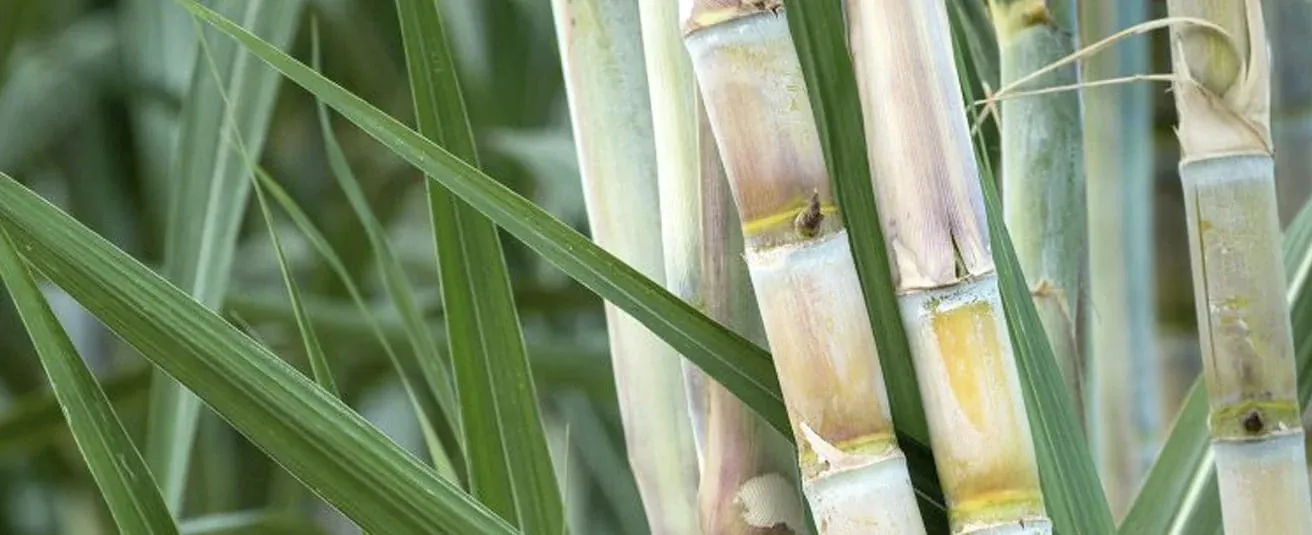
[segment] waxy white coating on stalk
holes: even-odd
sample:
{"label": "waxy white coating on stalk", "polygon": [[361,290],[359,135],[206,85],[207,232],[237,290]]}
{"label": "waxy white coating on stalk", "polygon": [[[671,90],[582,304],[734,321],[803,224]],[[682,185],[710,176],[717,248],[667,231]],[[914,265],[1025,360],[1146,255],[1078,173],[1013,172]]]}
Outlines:
{"label": "waxy white coating on stalk", "polygon": [[[657,163],[660,206],[662,247],[666,277],[665,287],[678,297],[696,306],[703,302],[701,276],[703,245],[701,178],[699,157],[697,92],[689,60],[683,47],[674,5],[666,0],[639,0],[645,61],[652,108],[653,138],[658,159]],[[700,468],[705,465],[701,418],[706,410],[703,382],[707,380],[697,367],[685,364],[689,404]]]}
{"label": "waxy white coating on stalk", "polygon": [[[905,458],[898,457],[882,462],[868,465],[818,480],[807,488],[815,521],[825,533],[875,533],[898,534],[924,533],[921,519],[893,513],[916,510],[916,500],[911,488]],[[887,503],[883,507],[870,507],[871,503]]]}
{"label": "waxy white coating on stalk", "polygon": [[[869,533],[871,528],[890,529],[879,533],[925,533],[915,501],[903,455],[896,447],[892,433],[891,415],[884,383],[867,314],[858,281],[845,230],[809,244],[781,246],[769,251],[748,254],[748,261],[770,343],[802,457],[804,488],[822,534]],[[887,434],[858,449],[844,448],[845,439],[860,439],[864,428]],[[869,423],[835,421],[857,412],[868,412]]]}
{"label": "waxy white coating on stalk", "polygon": [[1312,534],[1312,495],[1309,490],[1302,436],[1298,433],[1284,435],[1254,443],[1220,441],[1213,444],[1213,449],[1225,529],[1226,534]]}
{"label": "waxy white coating on stalk", "polygon": [[1194,285],[1210,407],[1209,420],[1222,503],[1223,524],[1228,535],[1267,533],[1312,533],[1312,499],[1302,447],[1303,440],[1278,222],[1269,121],[1269,69],[1264,21],[1257,0],[1221,4],[1190,0],[1172,0],[1169,5],[1173,16],[1200,16],[1226,29],[1232,40],[1174,31],[1172,35],[1174,72],[1181,78],[1174,87],[1183,160],[1180,167],[1189,226]]}
{"label": "waxy white coating on stalk", "polygon": [[[595,242],[657,282],[664,281],[664,261],[657,243],[661,243],[655,148],[651,140],[651,110],[646,80],[637,6],[632,0],[552,0],[553,9],[591,231]],[[606,304],[606,316],[628,455],[653,534],[683,535],[698,532],[696,493],[698,467],[687,404],[680,356],[645,327],[612,305]]]}
{"label": "waxy white coating on stalk", "polygon": [[710,13],[715,17],[685,23],[686,39],[716,138],[720,145],[747,240],[747,261],[798,447],[805,490],[821,533],[925,533],[904,460],[895,442],[886,393],[868,318],[847,236],[838,217],[829,217],[832,204],[826,168],[800,66],[784,15],[764,7],[746,15],[733,10],[762,2],[713,0],[700,3],[718,10],[685,12]]}
{"label": "waxy white coating on stalk", "polygon": [[[1084,294],[1087,251],[1083,144],[1079,96],[1075,91],[1005,100],[1001,103],[1002,151],[1002,184],[1004,216],[1020,264],[1064,380],[1073,397],[1078,416],[1083,420],[1083,353],[1077,327]],[[1000,50],[1001,82],[1004,86],[1074,52],[1072,36],[1056,24],[1044,0],[990,0]],[[1019,88],[1024,91],[1075,84],[1078,80],[1076,65],[1067,66]]]}
{"label": "waxy white coating on stalk", "polygon": [[1039,485],[1034,447],[991,256],[979,179],[953,57],[944,2],[847,0],[849,38],[865,119],[866,137],[882,224],[890,245],[900,309],[910,343],[935,457],[954,534],[1011,532],[1044,533],[1051,531]]}

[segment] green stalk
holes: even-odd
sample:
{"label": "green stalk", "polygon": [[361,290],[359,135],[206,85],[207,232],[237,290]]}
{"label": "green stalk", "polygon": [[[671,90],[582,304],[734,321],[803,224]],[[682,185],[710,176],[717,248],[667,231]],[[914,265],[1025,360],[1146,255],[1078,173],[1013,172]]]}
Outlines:
{"label": "green stalk", "polygon": [[863,110],[875,193],[894,271],[894,283],[911,347],[938,471],[949,510],[949,520],[953,533],[1051,533],[1051,523],[1044,508],[1034,447],[990,247],[979,174],[966,120],[945,5],[939,2],[875,2],[847,0],[849,37]]}
{"label": "green stalk", "polygon": [[[1088,427],[1093,453],[1112,512],[1118,519],[1126,512],[1143,473],[1150,467],[1154,448],[1150,444],[1160,433],[1154,392],[1158,389],[1154,275],[1151,94],[1145,84],[1126,84],[1084,90],[1084,136],[1089,242],[1089,305],[1085,312],[1090,336],[1086,386]],[[1148,4],[1140,0],[1079,1],[1082,42],[1093,42],[1148,18]],[[1146,72],[1149,58],[1146,38],[1140,37],[1119,44],[1115,50],[1092,56],[1081,68],[1088,81]]]}
{"label": "green stalk", "polygon": [[1277,150],[1275,154],[1277,196],[1282,223],[1289,223],[1307,201],[1312,190],[1312,59],[1307,50],[1308,39],[1312,34],[1312,0],[1274,0],[1263,3],[1272,43],[1273,87],[1272,129]]}
{"label": "green stalk", "polygon": [[905,456],[896,443],[886,390],[847,234],[836,207],[801,67],[780,2],[685,0],[681,5],[687,47],[704,97],[709,121],[722,155],[743,231],[747,263],[796,440],[804,490],[822,534],[868,533],[876,525],[882,533],[925,533],[908,474]]}
{"label": "green stalk", "polygon": [[1210,410],[1209,422],[1225,531],[1230,535],[1266,533],[1312,533],[1312,493],[1309,489],[1300,414],[1278,218],[1270,126],[1270,68],[1264,22],[1259,1],[1219,2],[1204,0],[1170,0],[1171,16],[1204,18],[1227,31],[1229,40],[1211,32],[1174,30],[1172,36],[1173,63],[1177,79],[1173,91],[1180,121],[1177,131],[1183,152],[1180,170],[1188,219],[1194,284]]}
{"label": "green stalk", "polygon": [[[665,280],[657,183],[657,157],[651,140],[652,116],[644,66],[638,8],[636,0],[553,0],[553,9],[591,231],[595,242],[659,284]],[[616,381],[629,458],[653,534],[698,534],[696,492],[698,466],[680,356],[637,321],[609,303],[606,312]]]}
{"label": "green stalk", "polygon": [[[731,230],[739,226],[717,147],[704,114],[699,112],[696,82],[688,56],[683,46],[676,2],[644,1],[640,3],[648,78],[650,85],[655,146],[661,157],[658,166],[666,283],[671,292],[699,308],[703,313],[764,346],[764,333],[745,265],[741,260],[744,251],[741,235]],[[702,532],[720,535],[764,535],[770,533],[803,533],[807,531],[788,442],[726,389],[686,360],[684,369],[701,471],[698,489]]]}
{"label": "green stalk", "polygon": [[[1046,334],[1070,391],[1079,417],[1083,420],[1083,353],[1078,334],[1087,263],[1083,140],[1078,93],[1064,92],[1002,101],[1002,172],[1005,220]],[[1060,20],[1044,0],[989,0],[1001,59],[1001,84],[1009,84],[1074,52],[1068,21]],[[1077,83],[1077,67],[1070,64],[1017,89],[1022,91]]]}

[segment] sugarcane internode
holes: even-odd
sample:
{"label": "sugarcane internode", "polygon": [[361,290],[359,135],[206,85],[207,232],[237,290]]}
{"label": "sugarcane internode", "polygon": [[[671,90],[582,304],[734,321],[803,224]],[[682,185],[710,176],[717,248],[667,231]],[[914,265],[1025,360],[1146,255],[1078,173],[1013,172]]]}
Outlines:
{"label": "sugarcane internode", "polygon": [[[1034,446],[991,252],[980,181],[953,56],[945,2],[846,1],[850,44],[864,115],[869,158],[881,225],[887,240],[902,321],[907,333],[951,528],[954,534],[995,533],[1047,533],[1051,531],[1040,488]],[[1041,18],[1043,11],[1032,2],[1010,2],[1006,7]]]}
{"label": "sugarcane internode", "polygon": [[1225,532],[1230,535],[1266,533],[1312,533],[1312,508],[1299,407],[1294,348],[1287,303],[1270,128],[1270,66],[1261,5],[1259,1],[1210,2],[1199,0],[1170,0],[1171,16],[1203,18],[1221,30],[1206,33],[1176,28],[1172,35],[1173,64],[1177,78],[1173,92],[1180,122],[1177,131],[1182,151],[1180,171],[1188,223],[1197,315],[1211,412],[1209,421]]}
{"label": "sugarcane internode", "polygon": [[685,42],[702,92],[712,132],[719,146],[745,237],[745,255],[793,432],[804,490],[820,531],[827,534],[886,533],[925,534],[904,455],[896,443],[888,398],[869,320],[846,231],[837,210],[805,81],[780,1],[683,0]]}

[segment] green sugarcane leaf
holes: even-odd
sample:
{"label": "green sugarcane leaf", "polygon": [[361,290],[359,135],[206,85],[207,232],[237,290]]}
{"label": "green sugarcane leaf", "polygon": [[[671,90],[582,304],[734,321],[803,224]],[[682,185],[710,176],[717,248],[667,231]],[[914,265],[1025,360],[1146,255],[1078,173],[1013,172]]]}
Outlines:
{"label": "green sugarcane leaf", "polygon": [[[1001,294],[1034,443],[1045,507],[1056,531],[1063,533],[1114,533],[1116,528],[1069,392],[1063,381],[1060,368],[1053,354],[1007,230],[993,172],[992,162],[985,154],[977,136],[975,148],[981,172],[981,185],[988,222],[992,253],[997,269]],[[954,53],[959,72],[966,70],[968,58],[961,43],[954,40]],[[965,82],[962,87],[967,103],[976,99],[971,83]]]}
{"label": "green sugarcane leaf", "polygon": [[176,535],[178,530],[144,461],[114,412],[105,393],[74,347],[40,290],[8,234],[0,230],[0,275],[36,349],[66,420],[77,444],[118,528],[125,533],[141,534]]}
{"label": "green sugarcane leaf", "polygon": [[[421,384],[427,386],[427,392],[437,403],[437,410],[419,412],[424,417],[421,422],[434,463],[442,469],[449,467],[459,472],[465,467],[460,463],[452,464],[451,459],[461,459],[464,448],[460,436],[459,404],[451,374],[416,301],[415,291],[403,269],[400,259],[388,239],[386,229],[371,207],[363,188],[357,179],[334,133],[326,111],[320,103],[317,113],[331,173],[345,194],[354,213],[362,225],[376,261],[384,288],[404,324],[406,336],[422,378]],[[316,38],[315,61],[319,59]],[[415,392],[410,392],[412,401],[417,399]]]}
{"label": "green sugarcane leaf", "polygon": [[427,423],[436,433],[442,451],[432,451],[435,458],[461,459],[466,446],[460,442],[460,404],[446,359],[442,356],[415,298],[416,293],[403,269],[399,258],[388,239],[386,229],[371,207],[363,189],[356,178],[334,133],[326,110],[321,102],[317,111],[332,174],[345,194],[357,218],[362,224],[371,247],[385,289],[403,322],[409,343],[430,394],[437,400],[439,411],[428,413],[436,419]]}
{"label": "green sugarcane leaf", "polygon": [[1013,344],[1028,417],[1033,436],[1046,509],[1057,531],[1064,533],[1114,533],[1115,525],[1069,392],[1062,379],[1061,371],[1054,357],[1005,226],[1000,201],[990,172],[986,171],[981,179],[995,263],[998,271],[1003,303]]}
{"label": "green sugarcane leaf", "polygon": [[909,346],[892,280],[892,272],[875,200],[861,114],[852,111],[861,109],[854,71],[847,48],[841,2],[837,0],[816,0],[788,4],[788,19],[805,77],[821,141],[843,219],[849,231],[849,240],[862,286],[901,448],[906,449],[914,485],[921,495],[922,513],[929,524],[946,530],[947,518],[932,456],[927,447],[929,436]]}
{"label": "green sugarcane leaf", "polygon": [[[57,439],[67,428],[58,400],[49,391],[36,391],[10,401],[4,413],[0,415],[0,458],[40,448]],[[109,400],[121,410],[129,401],[138,402],[144,398],[149,386],[151,374],[148,367],[141,368],[120,373],[101,381],[100,386]]]}
{"label": "green sugarcane leaf", "polygon": [[[246,152],[257,156],[263,147],[280,79],[276,72],[253,60],[241,47],[217,38],[211,30],[199,34],[215,44],[196,56],[190,89],[183,107],[181,127],[173,164],[163,275],[206,307],[217,310],[226,291],[239,232],[250,190],[246,157],[233,140],[243,139]],[[201,406],[197,398],[161,373],[153,385],[145,455],[171,509],[180,512]],[[221,3],[224,12],[250,25],[274,46],[284,49],[292,40],[302,12],[300,0],[253,0]],[[224,105],[229,98],[234,106]]]}
{"label": "green sugarcane leaf", "polygon": [[774,369],[767,352],[716,323],[549,214],[389,116],[224,17],[190,0],[178,0],[201,19],[246,46],[251,52],[318,97],[397,154],[441,184],[580,283],[633,316],[736,395],[782,433],[791,434]]}
{"label": "green sugarcane leaf", "polygon": [[341,402],[313,384],[308,378],[157,274],[90,231],[8,176],[0,173],[0,224],[14,240],[27,261],[162,371],[192,391],[260,449],[315,493],[369,532],[393,534],[512,534],[516,530],[412,457]]}
{"label": "green sugarcane leaf", "polygon": [[[435,182],[425,181],[434,231],[446,329],[459,397],[471,491],[483,503],[528,533],[557,534],[565,527],[562,502],[551,460],[503,252],[493,223]],[[478,164],[476,149],[440,9],[433,0],[396,0],[419,132],[468,163]]]}

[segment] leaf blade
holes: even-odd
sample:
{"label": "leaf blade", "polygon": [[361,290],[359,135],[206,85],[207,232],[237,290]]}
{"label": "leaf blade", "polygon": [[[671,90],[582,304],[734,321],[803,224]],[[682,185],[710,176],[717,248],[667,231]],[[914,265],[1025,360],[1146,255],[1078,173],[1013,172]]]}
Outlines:
{"label": "leaf blade", "polygon": [[128,533],[176,535],[178,530],[145,462],[120,423],[99,383],[78,354],[18,253],[8,234],[0,230],[0,274],[36,349],[74,438],[119,529]]}
{"label": "leaf blade", "polygon": [[[440,186],[426,180],[431,221],[433,225],[449,345],[461,400],[471,486],[476,496],[509,494],[509,508],[497,508],[487,500],[483,502],[514,521],[526,532],[547,534],[561,531],[564,526],[563,504],[553,470],[503,252],[493,223]],[[396,0],[419,132],[430,137],[457,157],[477,165],[477,151],[438,4],[422,0]]]}
{"label": "leaf blade", "polygon": [[282,360],[149,269],[93,233],[8,176],[0,173],[0,223],[23,251],[27,260],[156,366],[201,397],[215,411],[301,482],[364,528],[374,533],[419,534],[434,532],[511,535],[515,530],[385,437],[382,433]]}
{"label": "leaf blade", "polygon": [[[228,273],[233,262],[237,236],[249,193],[244,156],[232,145],[227,134],[230,126],[245,141],[252,155],[261,152],[280,79],[275,72],[251,62],[244,50],[223,42],[205,54],[197,53],[190,90],[186,99],[172,173],[174,178],[165,249],[164,275],[212,310],[219,307],[228,283]],[[181,510],[186,477],[201,407],[198,399],[160,373],[153,384],[145,454],[172,511]],[[280,1],[259,0],[237,4],[224,4],[274,42],[284,49],[291,40],[300,14],[300,0]],[[241,106],[231,110],[222,103],[228,94]],[[224,80],[215,79],[209,62],[213,61]]]}
{"label": "leaf blade", "polygon": [[247,46],[256,55],[317,96],[397,154],[426,173],[580,283],[619,306],[740,397],[782,433],[790,432],[772,362],[768,353],[711,320],[544,211],[375,108],[221,16],[191,0],[176,0],[206,22]]}

